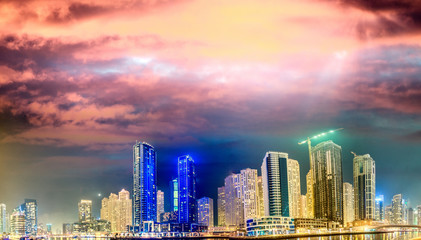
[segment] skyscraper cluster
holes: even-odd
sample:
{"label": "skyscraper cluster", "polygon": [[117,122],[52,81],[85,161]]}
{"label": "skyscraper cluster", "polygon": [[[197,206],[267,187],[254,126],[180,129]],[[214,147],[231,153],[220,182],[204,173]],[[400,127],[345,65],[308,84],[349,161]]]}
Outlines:
{"label": "skyscraper cluster", "polygon": [[101,209],[100,214],[101,212],[101,219],[106,220],[110,222],[111,232],[123,232],[127,230],[127,226],[131,225],[132,221],[132,201],[130,197],[130,193],[123,188],[118,194],[111,193],[109,197],[102,199]]}
{"label": "skyscraper cluster", "polygon": [[[360,221],[369,222],[375,221],[393,224],[421,224],[421,205],[412,208],[406,199],[400,194],[393,195],[390,205],[386,206],[383,194],[376,196],[376,172],[375,161],[369,154],[359,155],[353,153],[353,183],[343,182],[342,147],[331,141],[324,141],[313,147],[309,144],[310,170],[306,173],[305,183],[301,182],[300,162],[293,159],[286,152],[268,151],[263,157],[260,172],[256,169],[247,168],[226,176],[223,185],[217,189],[216,214],[214,214],[214,200],[208,197],[197,198],[197,173],[195,160],[189,154],[177,157],[177,170],[173,173],[177,176],[169,182],[170,211],[165,211],[165,193],[157,188],[157,171],[158,161],[155,147],[145,142],[136,142],[133,148],[133,191],[131,196],[129,191],[123,189],[117,194],[112,193],[107,197],[103,198],[101,204],[100,219],[95,219],[92,214],[92,200],[81,200],[78,204],[78,223],[63,223],[63,233],[86,233],[98,231],[115,233],[130,231],[138,232],[163,231],[202,231],[214,227],[215,219],[218,226],[230,229],[246,229],[254,234],[259,227],[271,228],[272,232],[282,233],[299,228],[313,227],[358,226]],[[35,199],[25,199],[24,203],[15,208],[9,217],[5,204],[0,204],[0,232],[11,232],[18,235],[36,235],[44,226],[38,223],[38,205]],[[301,184],[305,184],[306,193],[301,193]],[[51,232],[51,224],[47,224],[46,232]],[[278,225],[270,225],[276,220]]]}

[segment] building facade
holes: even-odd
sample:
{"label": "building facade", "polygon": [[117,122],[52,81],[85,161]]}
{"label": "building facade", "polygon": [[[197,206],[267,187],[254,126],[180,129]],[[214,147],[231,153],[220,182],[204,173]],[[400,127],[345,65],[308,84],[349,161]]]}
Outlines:
{"label": "building facade", "polygon": [[336,222],[343,223],[343,187],[342,164],[342,148],[338,145],[329,140],[318,144],[314,147],[313,147],[311,152],[312,156],[311,168],[313,172],[314,186],[314,216],[318,219],[325,219]]}
{"label": "building facade", "polygon": [[7,226],[8,225],[7,222],[8,222],[7,219],[6,205],[4,204],[0,204],[0,234],[6,233],[10,231],[9,230]]}
{"label": "building facade", "polygon": [[353,162],[354,193],[355,207],[355,220],[375,220],[375,163],[369,154],[359,156],[355,155]]}
{"label": "building facade", "polygon": [[92,220],[92,201],[90,200],[81,200],[78,204],[78,210],[79,222],[88,222]]}
{"label": "building facade", "polygon": [[262,217],[264,216],[264,202],[263,185],[263,180],[262,176],[258,176],[258,191],[259,207],[259,216]]}
{"label": "building facade", "polygon": [[214,208],[213,199],[208,197],[204,197],[197,200],[198,212],[198,223],[201,225],[210,227],[214,227]]}
{"label": "building facade", "polygon": [[344,221],[344,225],[350,225],[355,220],[354,197],[354,189],[352,185],[352,184],[345,182],[343,184],[343,203],[344,209],[343,207]]}
{"label": "building facade", "polygon": [[225,178],[225,222],[226,226],[233,227],[243,227],[245,223],[244,216],[244,203],[242,198],[243,194],[243,190],[242,186],[243,182],[241,174],[231,174]]}
{"label": "building facade", "polygon": [[156,222],[157,220],[157,158],[155,150],[153,146],[144,142],[137,142],[133,147],[133,226],[142,226],[144,221],[151,221]]}
{"label": "building facade", "polygon": [[242,198],[244,206],[244,220],[260,217],[260,209],[258,195],[258,174],[256,169],[248,168],[240,171],[242,183]]}
{"label": "building facade", "polygon": [[393,196],[391,210],[391,216],[390,223],[393,224],[404,224],[404,214],[403,201],[402,194],[397,194]]}
{"label": "building facade", "polygon": [[164,192],[160,190],[158,190],[157,193],[157,218],[158,222],[161,222],[160,215],[165,212],[165,200]]}
{"label": "building facade", "polygon": [[284,234],[295,233],[294,219],[290,217],[280,217],[271,216],[267,217],[263,217],[255,219],[249,219],[246,224],[247,236],[251,236],[258,237],[256,236],[276,235],[280,235]]}
{"label": "building facade", "polygon": [[25,217],[25,212],[18,208],[14,210],[11,216],[10,223],[11,232],[12,234],[21,236],[26,234]]}
{"label": "building facade", "polygon": [[25,217],[25,234],[30,235],[36,235],[38,231],[38,210],[37,201],[33,199],[25,199],[23,204],[22,204],[15,209],[15,212],[23,212]]}
{"label": "building facade", "polygon": [[178,211],[178,197],[179,193],[178,188],[178,179],[176,178],[170,181],[170,187],[171,205],[171,211]]}
{"label": "building facade", "polygon": [[306,217],[309,218],[314,218],[314,196],[313,171],[310,169],[306,176],[307,193],[306,194],[307,209],[307,213]]}
{"label": "building facade", "polygon": [[132,201],[130,198],[130,193],[123,188],[118,195],[111,193],[109,198],[103,198],[102,202],[101,213],[101,219],[106,220],[110,222],[110,228],[111,232],[122,232],[126,231],[127,227],[128,226],[132,225]]}
{"label": "building facade", "polygon": [[192,157],[188,155],[178,157],[178,175],[179,203],[179,207],[178,211],[179,215],[179,223],[197,223],[197,212],[196,189],[196,174],[195,165],[194,161]]}
{"label": "building facade", "polygon": [[225,216],[225,207],[226,203],[225,196],[225,186],[223,186],[218,188],[218,197],[217,202],[218,220],[218,226],[224,226],[226,225]]}
{"label": "building facade", "polygon": [[293,218],[301,217],[300,216],[300,208],[301,192],[300,171],[299,164],[297,160],[289,159],[287,161],[287,170],[288,182],[289,212],[289,216]]}
{"label": "building facade", "polygon": [[266,153],[261,167],[262,171],[262,181],[264,200],[264,210],[265,216],[278,216],[289,217],[290,212],[289,209],[288,182],[288,174],[287,167],[288,153],[276,152],[271,151]]}

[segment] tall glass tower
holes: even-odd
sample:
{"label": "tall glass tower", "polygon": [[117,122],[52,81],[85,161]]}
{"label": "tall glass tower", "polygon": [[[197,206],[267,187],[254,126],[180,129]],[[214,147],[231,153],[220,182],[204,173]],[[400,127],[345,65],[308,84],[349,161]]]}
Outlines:
{"label": "tall glass tower", "polygon": [[314,147],[313,147],[311,152],[312,156],[311,168],[313,172],[314,186],[314,210],[315,218],[324,219],[341,223],[343,222],[343,187],[342,164],[342,148],[338,145],[329,140],[318,144]]}
{"label": "tall glass tower", "polygon": [[194,161],[192,157],[188,155],[178,157],[178,175],[179,203],[178,210],[180,223],[197,223],[197,212],[196,189],[196,176],[195,165]]}
{"label": "tall glass tower", "polygon": [[366,154],[361,156],[355,156],[353,162],[353,168],[355,203],[355,220],[375,220],[375,163],[373,159],[369,154]]}
{"label": "tall glass tower", "polygon": [[287,153],[279,152],[273,152],[271,151],[266,153],[261,167],[262,171],[262,179],[264,203],[264,210],[265,216],[281,216],[288,217],[290,216],[289,203],[288,180],[288,171],[287,167],[288,155]]}
{"label": "tall glass tower", "polygon": [[157,159],[154,147],[147,143],[143,142],[137,142],[133,147],[133,222],[134,226],[142,226],[144,221],[157,221],[157,167]]}
{"label": "tall glass tower", "polygon": [[6,205],[1,203],[0,204],[0,234],[5,233],[3,232],[8,232],[7,225],[7,220]]}

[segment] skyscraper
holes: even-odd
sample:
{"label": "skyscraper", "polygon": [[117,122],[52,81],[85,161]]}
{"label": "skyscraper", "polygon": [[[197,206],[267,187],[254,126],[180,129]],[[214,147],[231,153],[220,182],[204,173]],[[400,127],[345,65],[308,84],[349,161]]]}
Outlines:
{"label": "skyscraper", "polygon": [[403,224],[404,222],[403,205],[403,201],[402,194],[397,194],[395,195],[394,195],[392,200],[391,219],[391,223],[394,224]]}
{"label": "skyscraper", "polygon": [[368,153],[364,155],[360,156],[355,155],[353,162],[354,193],[355,207],[355,219],[358,220],[375,220],[375,162]]}
{"label": "skyscraper", "polygon": [[407,223],[408,225],[412,225],[416,224],[414,222],[414,209],[410,207],[409,206],[407,213],[408,211],[408,215],[407,219],[408,219]]}
{"label": "skyscraper", "polygon": [[25,222],[25,212],[21,209],[18,206],[13,212],[11,216],[10,225],[11,223],[11,233],[14,234],[19,235],[21,236],[26,234],[25,227],[26,229]]}
{"label": "skyscraper", "polygon": [[257,170],[248,168],[240,171],[242,183],[242,198],[244,206],[244,219],[245,221],[249,219],[257,218],[260,216],[260,212],[258,194],[258,177]]}
{"label": "skyscraper", "polygon": [[178,197],[179,193],[178,188],[178,179],[176,178],[170,181],[170,187],[171,205],[171,211],[178,211]]}
{"label": "skyscraper", "polygon": [[198,223],[204,226],[213,227],[214,225],[214,212],[213,199],[212,199],[208,197],[204,197],[197,200],[198,210]]}
{"label": "skyscraper", "polygon": [[160,215],[165,212],[165,207],[164,203],[165,205],[164,198],[164,192],[160,190],[158,190],[157,193],[157,216],[158,222],[161,222]]}
{"label": "skyscraper", "polygon": [[314,218],[314,196],[313,171],[310,169],[306,176],[307,194],[306,192],[307,211],[307,218]]}
{"label": "skyscraper", "polygon": [[311,168],[313,172],[314,186],[314,210],[315,218],[328,220],[343,223],[343,188],[342,165],[342,148],[338,145],[329,140],[318,144],[312,149],[312,159]]}
{"label": "skyscraper", "polygon": [[92,219],[92,201],[90,200],[81,200],[78,205],[78,210],[79,222],[90,222]]}
{"label": "skyscraper", "polygon": [[300,196],[299,207],[299,216],[297,217],[302,218],[308,218],[307,202],[307,198],[306,195],[302,195]]}
{"label": "skyscraper", "polygon": [[375,217],[376,221],[384,221],[385,219],[385,211],[384,200],[384,196],[382,195],[380,195],[376,197],[375,202]]}
{"label": "skyscraper", "polygon": [[122,189],[117,196],[116,194],[112,193],[110,194],[109,198],[103,198],[102,200],[101,215],[101,219],[109,221],[111,226],[111,232],[121,232],[126,231],[128,225],[132,225],[132,201],[130,198],[130,193],[124,189]]}
{"label": "skyscraper", "polygon": [[344,225],[346,225],[352,223],[355,219],[354,199],[354,189],[352,185],[350,183],[344,182],[343,185],[343,203]]}
{"label": "skyscraper", "polygon": [[245,224],[244,215],[244,203],[242,198],[243,194],[242,189],[243,191],[242,184],[243,182],[241,174],[231,174],[225,178],[225,222],[226,226],[232,226],[241,227]]}
{"label": "skyscraper", "polygon": [[137,142],[133,147],[133,226],[142,226],[144,221],[152,221],[156,222],[157,218],[157,159],[154,147],[147,143],[143,142]]}
{"label": "skyscraper", "polygon": [[259,216],[262,217],[264,216],[264,200],[263,187],[263,183],[262,176],[258,176],[258,191],[259,207]]}
{"label": "skyscraper", "polygon": [[7,222],[6,205],[4,204],[0,204],[0,235],[4,233],[4,232],[8,232],[7,226]]}
{"label": "skyscraper", "polygon": [[417,224],[420,225],[421,225],[421,205],[418,205],[417,208]]}
{"label": "skyscraper", "polygon": [[196,189],[196,174],[195,165],[194,161],[192,157],[188,155],[178,157],[178,173],[179,205],[179,211],[178,209],[180,223],[197,223],[197,212]]}
{"label": "skyscraper", "polygon": [[288,185],[289,209],[290,217],[296,218],[300,216],[300,204],[301,194],[300,173],[299,164],[297,160],[289,159],[287,161],[287,167]]}
{"label": "skyscraper", "polygon": [[[23,212],[25,219],[25,233],[29,235],[35,235],[37,234],[38,226],[38,208],[36,200],[32,199],[25,199],[23,204],[22,204],[15,209],[15,212]],[[20,219],[21,215],[15,215],[16,219]]]}
{"label": "skyscraper", "polygon": [[226,225],[225,218],[225,187],[223,186],[218,188],[218,197],[217,202],[218,220],[218,226],[224,226]]}
{"label": "skyscraper", "polygon": [[263,187],[265,216],[281,216],[288,217],[290,212],[289,209],[288,182],[288,178],[287,165],[288,153],[276,152],[271,151],[266,153],[261,167],[262,171],[262,177]]}

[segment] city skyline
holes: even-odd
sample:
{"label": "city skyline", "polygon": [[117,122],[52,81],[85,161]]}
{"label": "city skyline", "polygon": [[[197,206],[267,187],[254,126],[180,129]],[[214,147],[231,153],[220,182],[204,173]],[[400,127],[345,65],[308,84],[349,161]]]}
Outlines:
{"label": "city skyline", "polygon": [[[156,150],[156,175],[155,190],[163,190],[166,212],[170,206],[170,181],[178,177],[178,156],[189,155],[194,159],[196,172],[196,198],[208,197],[214,200],[214,208],[217,213],[218,188],[225,185],[225,178],[247,168],[257,170],[260,177],[263,156],[269,151],[286,153],[299,164],[299,180],[302,195],[307,193],[306,177],[310,170],[309,152],[306,146],[296,144],[311,136],[338,128],[345,130],[312,140],[313,147],[330,139],[342,148],[342,182],[353,183],[353,152],[360,157],[368,153],[375,162],[375,194],[384,196],[383,208],[392,210],[392,197],[399,194],[415,209],[421,202],[420,178],[421,136],[421,51],[419,26],[421,9],[420,3],[407,0],[376,1],[370,5],[365,1],[332,1],[314,0],[280,1],[235,0],[214,2],[208,0],[158,1],[116,1],[82,0],[62,1],[26,0],[22,1],[0,1],[0,179],[0,204],[5,203],[8,215],[26,199],[36,200],[39,224],[51,223],[53,230],[62,229],[61,223],[78,222],[78,203],[82,200],[92,200],[92,218],[100,217],[101,199],[124,188],[133,194],[133,145],[138,141],[146,141]],[[304,203],[304,198],[295,191],[295,197]],[[22,217],[17,213],[13,215],[18,223]],[[151,215],[158,213],[151,205]],[[312,204],[306,196],[306,207]]]}

